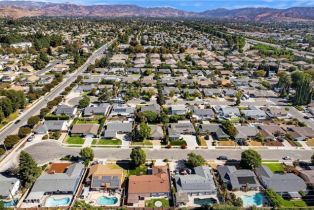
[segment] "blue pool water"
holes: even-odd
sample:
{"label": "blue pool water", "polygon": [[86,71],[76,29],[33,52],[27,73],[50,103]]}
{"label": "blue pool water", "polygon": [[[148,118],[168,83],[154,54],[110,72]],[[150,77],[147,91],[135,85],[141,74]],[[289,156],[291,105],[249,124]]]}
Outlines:
{"label": "blue pool water", "polygon": [[249,207],[251,206],[262,207],[264,202],[264,195],[261,193],[256,193],[250,196],[246,196],[248,195],[241,196],[241,198],[243,201],[243,207]]}
{"label": "blue pool water", "polygon": [[70,204],[71,199],[68,197],[60,199],[56,199],[52,197],[51,197],[47,199],[46,203],[46,207],[52,207],[67,206]]}
{"label": "blue pool water", "polygon": [[199,206],[208,205],[212,205],[216,203],[217,203],[215,199],[211,198],[199,199],[201,198],[195,198],[194,200],[194,204],[201,205]]}
{"label": "blue pool water", "polygon": [[116,204],[118,202],[118,198],[114,197],[110,197],[102,196],[97,199],[97,204],[102,205],[100,206],[112,205]]}
{"label": "blue pool water", "polygon": [[17,200],[11,200],[13,201],[5,202],[4,203],[4,207],[6,208],[13,207],[17,204]]}

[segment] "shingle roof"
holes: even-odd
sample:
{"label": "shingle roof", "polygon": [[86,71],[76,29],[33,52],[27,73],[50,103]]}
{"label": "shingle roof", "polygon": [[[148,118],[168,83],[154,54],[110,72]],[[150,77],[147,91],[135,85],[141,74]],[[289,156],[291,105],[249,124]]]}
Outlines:
{"label": "shingle roof", "polygon": [[12,177],[6,177],[0,174],[0,198],[1,196],[4,197],[9,197],[11,195],[10,191],[14,186],[16,182],[19,182],[19,179]]}
{"label": "shingle roof", "polygon": [[85,135],[90,134],[97,135],[99,127],[99,124],[77,124],[72,127],[71,134],[83,134]]}

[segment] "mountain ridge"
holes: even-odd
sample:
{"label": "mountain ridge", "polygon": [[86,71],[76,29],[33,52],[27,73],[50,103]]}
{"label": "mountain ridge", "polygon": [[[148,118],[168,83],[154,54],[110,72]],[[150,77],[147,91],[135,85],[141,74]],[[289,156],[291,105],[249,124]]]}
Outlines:
{"label": "mountain ridge", "polygon": [[229,19],[249,21],[314,21],[314,7],[295,7],[284,9],[269,8],[265,7],[255,8],[250,8],[228,9],[220,8],[211,10],[207,10],[203,12],[191,12],[168,7],[142,7],[135,5],[83,5],[68,3],[56,3],[29,1],[0,1],[0,17],[11,18],[15,18],[39,16],[52,16],[59,17],[57,16],[74,17],[175,17],[196,18]]}

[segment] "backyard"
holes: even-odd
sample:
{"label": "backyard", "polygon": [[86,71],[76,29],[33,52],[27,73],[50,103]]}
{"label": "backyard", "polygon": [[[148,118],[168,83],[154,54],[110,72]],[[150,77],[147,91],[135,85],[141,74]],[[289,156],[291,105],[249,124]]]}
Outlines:
{"label": "backyard", "polygon": [[[158,208],[164,207],[162,208],[167,208],[171,205],[169,205],[169,200],[165,198],[162,198],[158,199],[154,199],[146,200],[145,203],[145,207],[152,208],[153,208],[160,207]],[[157,207],[156,205],[156,202],[160,204],[162,205],[160,206],[159,207],[157,203]]]}

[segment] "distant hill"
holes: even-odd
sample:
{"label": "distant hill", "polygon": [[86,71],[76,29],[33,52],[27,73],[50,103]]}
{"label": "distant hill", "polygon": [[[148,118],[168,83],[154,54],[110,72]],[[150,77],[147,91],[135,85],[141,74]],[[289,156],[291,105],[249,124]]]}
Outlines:
{"label": "distant hill", "polygon": [[225,19],[230,19],[252,21],[305,21],[314,20],[314,7],[303,7],[284,9],[262,8],[245,8],[229,10],[227,9],[221,9],[209,10],[199,13],[185,11],[167,7],[145,8],[133,5],[94,5],[88,6],[63,3],[52,3],[29,1],[0,1],[0,17],[18,18],[22,17],[41,16],[56,16],[79,17],[195,17],[202,18]]}

